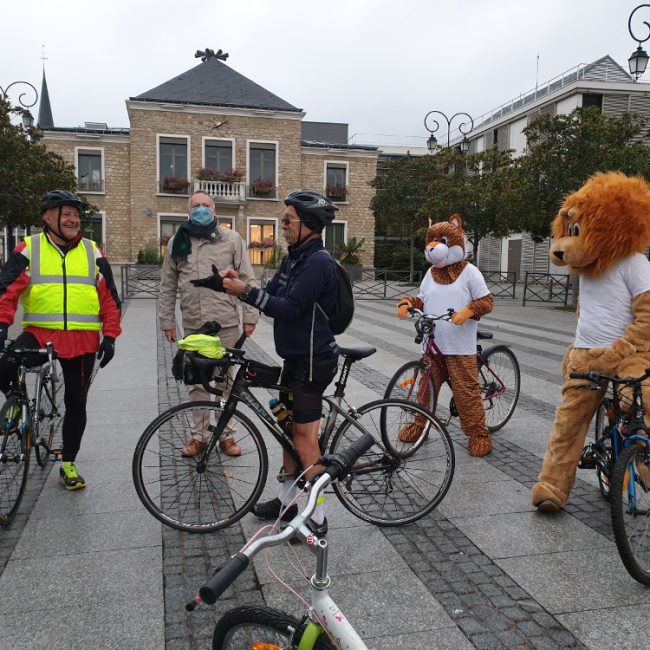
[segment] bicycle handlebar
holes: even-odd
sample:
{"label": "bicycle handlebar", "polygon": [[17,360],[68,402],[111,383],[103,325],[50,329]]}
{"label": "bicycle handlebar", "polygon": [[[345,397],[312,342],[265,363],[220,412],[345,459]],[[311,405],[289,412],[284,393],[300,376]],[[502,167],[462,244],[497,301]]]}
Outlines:
{"label": "bicycle handlebar", "polygon": [[45,348],[15,348],[11,349],[5,348],[0,354],[15,357],[17,361],[21,362],[31,355],[45,356],[50,361],[58,358],[58,353],[51,342],[47,342]]}
{"label": "bicycle handlebar", "polygon": [[414,307],[409,307],[408,311],[411,317],[418,317],[415,326],[417,334],[415,341],[417,344],[421,343],[425,335],[431,335],[435,329],[435,321],[441,320],[450,321],[452,316],[455,312],[454,308],[448,308],[446,313],[437,316],[424,314],[424,312]]}
{"label": "bicycle handlebar", "polygon": [[628,377],[624,378],[606,375],[595,371],[589,371],[585,373],[572,372],[569,376],[572,379],[584,379],[596,385],[603,381],[611,382],[613,384],[634,385],[632,384],[640,383],[650,377],[650,366],[645,370],[644,374],[636,378]]}
{"label": "bicycle handlebar", "polygon": [[[213,604],[247,567],[251,559],[262,549],[277,545],[294,537],[303,527],[315,509],[318,497],[331,482],[345,478],[360,456],[368,450],[375,442],[373,436],[366,432],[349,447],[335,454],[329,454],[320,458],[316,463],[326,465],[325,471],[314,477],[306,508],[288,523],[282,532],[260,538],[234,555],[214,573],[207,583],[199,589],[199,596],[202,601],[209,604]],[[194,601],[186,606],[189,612],[194,608]]]}

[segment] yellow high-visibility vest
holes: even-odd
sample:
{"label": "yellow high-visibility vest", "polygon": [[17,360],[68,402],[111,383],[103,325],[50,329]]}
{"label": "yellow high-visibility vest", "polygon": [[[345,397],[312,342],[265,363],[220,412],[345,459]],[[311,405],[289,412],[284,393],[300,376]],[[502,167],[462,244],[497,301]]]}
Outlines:
{"label": "yellow high-visibility vest", "polygon": [[20,297],[24,312],[23,327],[28,325],[57,330],[88,330],[97,331],[101,329],[99,297],[96,286],[96,276],[98,272],[96,261],[96,243],[84,238],[64,256],[48,240],[44,233],[25,238],[29,262],[30,282]]}

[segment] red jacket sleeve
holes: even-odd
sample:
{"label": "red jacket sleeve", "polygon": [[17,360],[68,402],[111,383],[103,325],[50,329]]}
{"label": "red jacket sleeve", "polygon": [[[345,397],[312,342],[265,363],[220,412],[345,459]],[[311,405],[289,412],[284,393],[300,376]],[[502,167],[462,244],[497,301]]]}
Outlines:
{"label": "red jacket sleeve", "polygon": [[23,241],[13,250],[7,261],[0,271],[0,322],[5,323],[9,325],[13,324],[15,314],[20,296],[29,283],[30,279],[27,270],[29,262],[27,256],[23,253],[26,249],[26,245]]}

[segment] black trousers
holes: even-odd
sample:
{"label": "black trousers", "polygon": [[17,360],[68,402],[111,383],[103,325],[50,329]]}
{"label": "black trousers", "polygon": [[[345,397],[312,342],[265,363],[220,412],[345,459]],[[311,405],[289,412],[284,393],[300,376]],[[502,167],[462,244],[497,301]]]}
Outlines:
{"label": "black trousers", "polygon": [[[89,353],[72,358],[59,359],[63,371],[65,412],[62,427],[63,448],[62,453],[62,460],[67,462],[74,461],[80,448],[81,440],[86,427],[87,417],[86,409],[87,397],[95,361],[95,353]],[[0,390],[6,394],[16,376],[17,368],[16,364],[4,358],[0,360]],[[9,348],[36,348],[40,347],[36,338],[28,332],[22,332]]]}

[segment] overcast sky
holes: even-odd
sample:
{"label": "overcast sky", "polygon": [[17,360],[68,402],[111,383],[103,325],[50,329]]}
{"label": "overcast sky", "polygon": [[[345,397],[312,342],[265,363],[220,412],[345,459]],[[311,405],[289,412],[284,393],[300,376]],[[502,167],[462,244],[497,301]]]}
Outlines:
{"label": "overcast sky", "polygon": [[[474,118],[582,63],[589,63],[607,54],[627,69],[627,58],[637,46],[628,33],[628,16],[640,2],[625,0],[285,0],[28,0],[21,2],[4,0],[1,7],[0,88],[18,80],[28,80],[40,90],[42,45],[45,45],[45,66],[55,126],[83,126],[85,121],[106,122],[111,127],[129,127],[124,100],[150,89],[199,64],[193,52],[207,47],[231,54],[226,64],[306,112],[306,120],[346,122],[355,142],[422,145],[427,137],[422,121],[427,111],[467,112]],[[632,30],[643,39],[650,33],[642,21],[650,21],[650,7],[637,11]],[[17,100],[15,85],[10,91],[10,99]]]}

